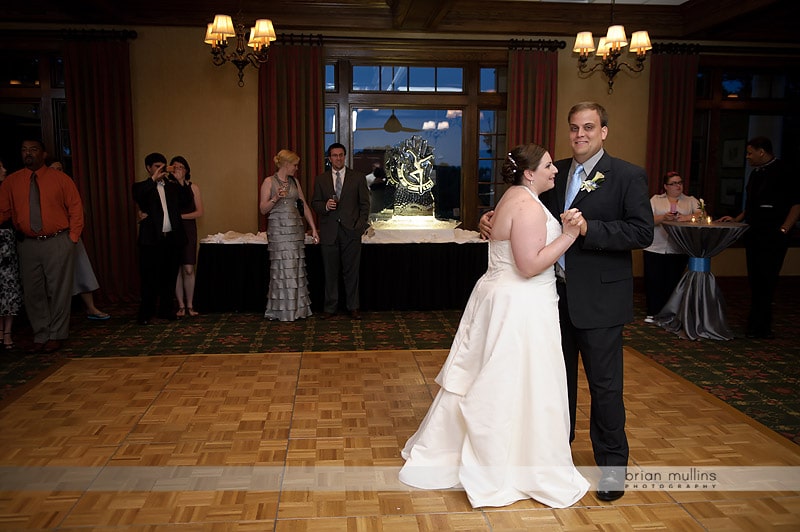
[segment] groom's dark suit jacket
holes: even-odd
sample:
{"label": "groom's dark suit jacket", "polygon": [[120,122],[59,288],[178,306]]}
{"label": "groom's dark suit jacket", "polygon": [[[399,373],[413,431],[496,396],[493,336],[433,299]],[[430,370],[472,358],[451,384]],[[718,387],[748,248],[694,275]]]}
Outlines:
{"label": "groom's dark suit jacket", "polygon": [[[565,257],[568,286],[568,303],[571,320],[576,327],[584,329],[612,327],[633,321],[633,278],[631,250],[649,246],[653,239],[653,215],[649,200],[646,173],[642,168],[611,156],[606,151],[586,179],[593,179],[599,171],[606,179],[592,192],[579,191],[571,206],[581,211],[588,224],[587,234],[570,247]],[[555,162],[558,170],[555,187],[541,196],[542,200],[556,218],[564,211],[564,199],[572,158]]]}

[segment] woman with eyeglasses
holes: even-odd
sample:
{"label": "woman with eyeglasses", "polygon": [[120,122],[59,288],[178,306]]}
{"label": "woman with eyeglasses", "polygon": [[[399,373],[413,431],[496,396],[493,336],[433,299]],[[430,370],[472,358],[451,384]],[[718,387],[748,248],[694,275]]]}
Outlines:
{"label": "woman with eyeglasses", "polygon": [[653,195],[650,200],[653,212],[655,229],[653,242],[649,247],[644,249],[643,257],[646,303],[646,323],[654,323],[654,317],[664,306],[683,275],[689,259],[669,237],[661,223],[672,221],[680,222],[691,221],[692,216],[700,214],[698,199],[683,194],[683,180],[678,172],[672,171],[666,173],[662,179],[664,193]]}

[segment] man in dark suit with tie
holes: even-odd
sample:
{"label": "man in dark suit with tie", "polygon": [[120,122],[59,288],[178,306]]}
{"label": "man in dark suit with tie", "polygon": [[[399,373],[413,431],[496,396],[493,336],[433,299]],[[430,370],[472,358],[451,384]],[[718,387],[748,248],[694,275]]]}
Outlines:
{"label": "man in dark suit with tie", "polygon": [[325,300],[321,319],[327,319],[334,315],[338,309],[339,281],[340,270],[343,275],[346,293],[346,307],[352,319],[360,320],[359,307],[359,279],[361,244],[361,237],[369,225],[370,194],[365,175],[361,173],[345,167],[346,149],[341,143],[334,143],[328,149],[327,154],[332,169],[316,177],[311,204],[318,216],[320,242],[325,278]]}
{"label": "man in dark suit with tie", "polygon": [[141,213],[138,234],[141,292],[141,301],[138,313],[138,323],[146,326],[155,315],[163,319],[172,320],[176,319],[174,304],[175,287],[180,263],[180,251],[187,241],[180,215],[181,208],[188,199],[183,191],[186,187],[181,187],[168,175],[165,155],[158,153],[151,153],[145,159],[145,165],[150,177],[142,181],[134,183],[132,187],[133,196]]}
{"label": "man in dark suit with tie", "polygon": [[[571,147],[574,157],[555,162],[558,169],[555,187],[543,194],[540,198],[556,218],[573,206],[581,211],[585,220],[578,240],[555,265],[563,352],[566,366],[571,426],[570,442],[574,439],[577,396],[578,357],[580,352],[591,395],[590,434],[596,464],[602,468],[596,496],[602,501],[614,501],[623,495],[629,451],[625,428],[625,409],[623,399],[623,326],[633,320],[633,278],[631,250],[649,246],[653,238],[653,216],[649,200],[646,172],[641,168],[604,152],[603,143],[608,133],[608,117],[605,109],[595,102],[583,102],[573,106],[568,115]],[[489,228],[486,214],[481,221],[482,234]],[[567,202],[567,193],[571,187],[574,197]]]}
{"label": "man in dark suit with tie", "polygon": [[[593,101],[574,105],[568,114],[572,158],[557,161],[558,174],[555,187],[542,196],[542,200],[556,217],[571,206],[580,209],[585,219],[578,242],[564,255],[564,268],[556,266],[563,352],[566,364],[572,440],[574,436],[577,389],[578,355],[580,351],[591,395],[590,432],[595,460],[602,470],[597,496],[604,501],[616,500],[624,494],[624,483],[629,451],[625,430],[625,409],[623,399],[623,325],[633,320],[633,279],[631,250],[647,247],[653,240],[653,215],[649,201],[647,177],[644,169],[606,154],[602,145],[608,133],[608,117],[605,109]],[[566,195],[571,180],[579,180],[573,200],[567,204]],[[575,171],[578,166],[582,167],[579,175]]]}

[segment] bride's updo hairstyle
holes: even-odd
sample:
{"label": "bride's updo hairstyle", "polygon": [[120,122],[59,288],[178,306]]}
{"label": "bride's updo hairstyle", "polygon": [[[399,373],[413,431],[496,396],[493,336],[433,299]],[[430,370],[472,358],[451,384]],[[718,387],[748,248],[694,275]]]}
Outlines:
{"label": "bride's updo hairstyle", "polygon": [[525,169],[535,170],[539,165],[543,156],[547,152],[544,148],[536,144],[530,143],[529,144],[519,145],[515,147],[508,153],[503,165],[501,172],[504,182],[509,184],[516,185],[523,184],[523,174]]}

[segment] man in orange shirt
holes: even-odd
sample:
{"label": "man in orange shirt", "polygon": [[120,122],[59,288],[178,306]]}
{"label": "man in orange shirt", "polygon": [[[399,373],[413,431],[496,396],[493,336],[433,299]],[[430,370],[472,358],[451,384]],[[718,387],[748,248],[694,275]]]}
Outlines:
{"label": "man in orange shirt", "polygon": [[83,207],[77,188],[69,176],[45,165],[46,151],[41,140],[25,140],[22,144],[21,154],[25,167],[7,177],[0,188],[0,224],[11,218],[19,239],[18,250],[25,308],[34,333],[34,345],[28,352],[54,352],[61,348],[63,341],[68,337],[74,266],[75,247],[84,226]]}

